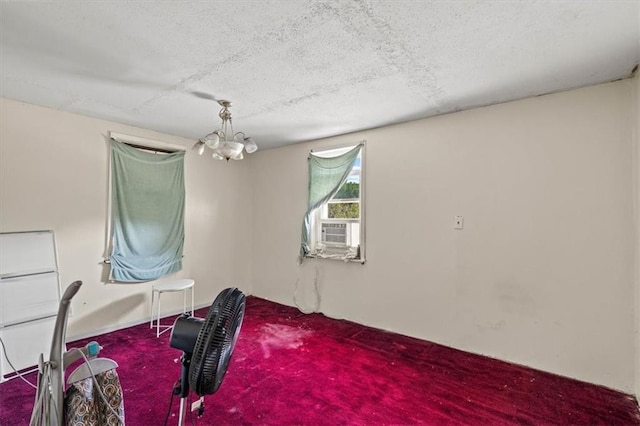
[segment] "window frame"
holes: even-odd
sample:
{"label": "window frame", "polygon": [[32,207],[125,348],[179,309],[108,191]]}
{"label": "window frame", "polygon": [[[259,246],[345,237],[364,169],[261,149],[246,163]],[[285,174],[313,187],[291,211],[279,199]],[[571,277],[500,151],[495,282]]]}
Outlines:
{"label": "window frame", "polygon": [[[114,195],[113,180],[114,182],[113,155],[110,140],[120,143],[138,151],[156,154],[161,156],[183,152],[186,157],[187,148],[181,145],[130,135],[110,131],[107,139],[108,149],[107,159],[108,163],[107,168],[107,200],[106,205],[107,209],[106,216],[107,220],[105,228],[105,249],[102,263],[108,266],[108,275],[107,282],[129,283],[148,282],[156,279],[160,279],[170,274],[166,274],[153,279],[148,279],[132,281],[128,280],[122,280],[114,278],[112,257],[113,251],[116,246],[116,236],[114,233]],[[185,159],[182,159],[183,167],[184,196],[186,197],[186,175],[184,171]],[[182,222],[183,229],[185,225],[185,217],[186,213],[183,213]],[[184,239],[185,231],[183,231],[182,243],[184,247]],[[171,273],[179,272],[183,267],[182,266],[179,270]],[[180,259],[184,258],[183,252]]]}
{"label": "window frame", "polygon": [[[328,218],[328,205],[335,199],[333,198],[326,203],[316,209],[311,217],[310,247],[311,251],[307,257],[365,264],[366,259],[366,228],[365,224],[366,218],[366,185],[365,181],[366,157],[366,145],[365,141],[360,141],[356,143],[348,143],[332,146],[318,148],[310,150],[312,154],[317,155],[327,152],[343,150],[345,152],[355,147],[361,143],[362,145],[359,155],[360,160],[359,183],[359,199],[339,199],[339,202],[352,202],[357,201],[359,204],[359,219],[335,218]],[[359,244],[352,246],[348,246],[344,249],[338,246],[330,246],[325,248],[325,252],[318,252],[318,244],[321,240],[321,224],[324,223],[359,223]],[[359,257],[345,257],[349,250],[355,248],[357,251],[359,246]]]}

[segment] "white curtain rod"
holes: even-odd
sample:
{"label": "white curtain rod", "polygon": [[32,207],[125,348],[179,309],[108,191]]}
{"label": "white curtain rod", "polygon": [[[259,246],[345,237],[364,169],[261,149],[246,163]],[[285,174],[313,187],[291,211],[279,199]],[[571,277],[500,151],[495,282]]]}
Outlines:
{"label": "white curtain rod", "polygon": [[316,152],[329,151],[341,149],[346,148],[352,148],[358,145],[362,144],[363,146],[366,145],[366,139],[363,139],[356,143],[350,143],[346,142],[342,144],[337,145],[333,145],[325,147],[318,147],[311,149],[310,150],[311,153]]}
{"label": "white curtain rod", "polygon": [[157,149],[161,150],[174,152],[179,151],[185,151],[188,149],[181,145],[168,143],[136,136],[128,135],[110,131],[110,137],[121,142],[128,144],[135,145],[146,148],[153,149]]}

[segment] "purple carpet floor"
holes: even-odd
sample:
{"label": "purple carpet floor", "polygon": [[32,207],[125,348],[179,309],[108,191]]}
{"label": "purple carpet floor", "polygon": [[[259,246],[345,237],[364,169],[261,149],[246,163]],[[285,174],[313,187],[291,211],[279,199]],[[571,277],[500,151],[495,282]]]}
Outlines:
{"label": "purple carpet floor", "polygon": [[[349,322],[330,319],[318,314],[304,315],[295,309],[249,296],[243,327],[226,376],[218,392],[205,398],[204,417],[188,416],[185,424],[208,425],[584,425],[640,425],[640,414],[636,400],[631,396],[613,390],[399,335],[369,328]],[[180,351],[169,346],[169,332],[156,339],[154,331],[144,324],[86,340],[70,343],[68,347],[78,347],[90,340],[97,340],[104,348],[101,355],[119,362],[118,371],[123,389],[126,423],[131,426],[163,425],[169,411],[168,425],[177,425],[179,400],[175,397],[170,411],[171,391],[180,374]],[[17,378],[0,385],[0,426],[27,425],[33,405],[34,391]],[[209,309],[197,310],[197,316],[204,317]],[[28,377],[35,382],[34,373]]]}

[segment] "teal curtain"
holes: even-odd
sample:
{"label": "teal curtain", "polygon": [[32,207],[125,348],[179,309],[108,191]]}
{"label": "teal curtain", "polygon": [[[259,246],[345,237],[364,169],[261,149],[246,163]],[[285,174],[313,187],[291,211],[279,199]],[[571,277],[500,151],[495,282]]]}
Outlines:
{"label": "teal curtain", "polygon": [[337,193],[349,175],[354,165],[362,147],[362,143],[347,152],[339,156],[327,158],[316,156],[311,153],[308,158],[309,179],[308,196],[308,203],[307,210],[303,218],[301,244],[299,262],[311,252],[309,247],[311,228],[311,218],[314,210],[326,203]]}
{"label": "teal curtain", "polygon": [[184,175],[184,152],[165,154],[156,154],[139,150],[111,139],[112,190],[112,248],[110,256],[112,278],[117,281],[130,282],[139,282],[153,280],[182,269],[182,259],[184,239],[184,210],[185,198]]}

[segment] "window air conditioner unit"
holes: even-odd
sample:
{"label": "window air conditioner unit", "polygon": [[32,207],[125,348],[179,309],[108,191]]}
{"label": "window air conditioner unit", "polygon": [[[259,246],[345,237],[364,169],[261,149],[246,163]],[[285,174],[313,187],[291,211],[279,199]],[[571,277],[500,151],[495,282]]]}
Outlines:
{"label": "window air conditioner unit", "polygon": [[337,246],[346,246],[348,241],[348,236],[349,228],[346,223],[321,223],[321,240],[323,244]]}

